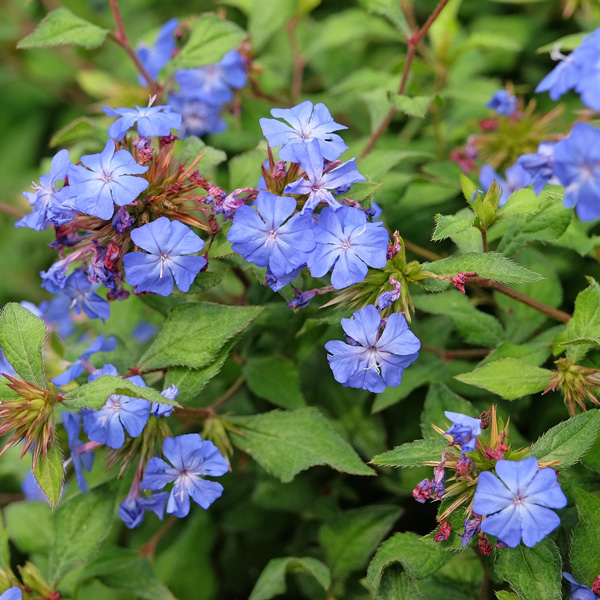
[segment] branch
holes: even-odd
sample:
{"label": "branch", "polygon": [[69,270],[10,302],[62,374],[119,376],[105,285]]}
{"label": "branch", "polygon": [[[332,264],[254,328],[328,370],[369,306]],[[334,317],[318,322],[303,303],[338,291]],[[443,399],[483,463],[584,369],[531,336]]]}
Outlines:
{"label": "branch", "polygon": [[443,259],[444,257],[432,251],[422,247],[410,241],[405,238],[402,238],[404,243],[405,249],[409,251],[430,261],[435,261]]}
{"label": "branch", "polygon": [[[405,64],[403,69],[401,81],[397,94],[400,95],[404,94],[412,64],[418,46],[425,36],[449,0],[440,0],[436,8],[431,14],[424,25],[407,40],[408,47]],[[364,150],[360,156],[360,160],[364,158],[370,153],[380,137],[387,129],[396,114],[397,110],[393,105],[379,126],[371,135]]]}
{"label": "branch", "polygon": [[445,360],[447,360],[477,358],[484,358],[493,351],[488,348],[476,349],[468,349],[446,350],[435,347],[422,343],[421,345],[421,349]]}
{"label": "branch", "polygon": [[494,280],[480,277],[469,277],[466,281],[467,284],[495,290],[525,304],[555,319],[564,323],[568,323],[572,317],[572,315],[549,306],[522,293]]}
{"label": "branch", "polygon": [[13,216],[20,218],[26,216],[27,212],[17,207],[12,206],[7,204],[3,202],[0,202],[0,212]]}
{"label": "branch", "polygon": [[163,90],[159,83],[154,80],[149,74],[137,55],[128,39],[118,4],[118,0],[109,0],[109,4],[112,12],[116,27],[116,31],[112,33],[112,37],[125,51],[132,60],[139,72],[146,81],[151,95],[161,96]]}

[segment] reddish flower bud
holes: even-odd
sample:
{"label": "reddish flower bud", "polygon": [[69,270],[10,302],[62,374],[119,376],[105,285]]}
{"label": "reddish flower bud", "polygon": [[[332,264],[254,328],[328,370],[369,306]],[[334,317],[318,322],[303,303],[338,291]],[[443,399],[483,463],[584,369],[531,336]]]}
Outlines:
{"label": "reddish flower bud", "polygon": [[488,540],[485,535],[481,532],[479,532],[478,537],[478,546],[481,553],[485,556],[489,555],[493,552],[493,548]]}
{"label": "reddish flower bud", "polygon": [[447,540],[450,535],[451,531],[451,527],[448,521],[444,521],[441,525],[434,537],[434,541],[439,542]]}

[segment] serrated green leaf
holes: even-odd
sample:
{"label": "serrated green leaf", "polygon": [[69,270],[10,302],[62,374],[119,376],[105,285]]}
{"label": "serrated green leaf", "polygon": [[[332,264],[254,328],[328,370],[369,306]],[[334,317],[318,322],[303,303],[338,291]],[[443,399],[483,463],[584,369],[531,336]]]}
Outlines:
{"label": "serrated green leaf", "polygon": [[236,428],[231,434],[231,440],[238,448],[252,456],[264,469],[284,482],[289,482],[300,472],[316,465],[327,465],[339,471],[356,475],[374,475],[373,471],[363,463],[352,447],[340,436],[334,430],[325,418],[314,407],[285,412],[274,411],[255,416],[230,419]]}
{"label": "serrated green leaf", "polygon": [[526,456],[536,457],[540,462],[560,461],[556,468],[563,469],[577,463],[593,444],[600,427],[600,410],[595,409],[580,414],[553,427],[549,430],[532,445]]}
{"label": "serrated green leaf", "polygon": [[102,408],[110,395],[117,394],[175,406],[180,406],[177,402],[166,398],[158,391],[149,387],[141,387],[136,385],[127,379],[115,376],[104,375],[93,381],[85,384],[65,394],[63,401],[64,406],[70,409],[89,408],[95,410]]}
{"label": "serrated green leaf", "polygon": [[248,22],[248,29],[252,43],[252,47],[259,51],[263,48],[278,31],[285,28],[286,23],[293,17],[297,10],[298,0],[271,0],[267,2],[263,0],[253,0],[250,14]]}
{"label": "serrated green leaf", "polygon": [[328,589],[331,583],[331,577],[328,567],[320,561],[311,557],[298,558],[293,557],[279,558],[270,560],[267,564],[256,583],[248,600],[268,600],[272,598],[286,593],[287,588],[285,579],[288,573],[295,573],[302,572],[307,573],[313,577],[324,590]]}
{"label": "serrated green leaf", "polygon": [[50,12],[40,23],[34,32],[20,41],[16,47],[21,49],[49,47],[67,44],[77,45],[89,49],[96,48],[102,44],[109,30],[97,26],[77,16],[68,9],[63,7]]}
{"label": "serrated green leaf", "polygon": [[[100,128],[95,121],[86,117],[80,117],[59,130],[51,139],[49,145],[53,148],[89,138],[100,139],[99,132]],[[105,128],[102,128],[102,134],[106,137]]]}
{"label": "serrated green leaf", "polygon": [[64,479],[63,461],[62,454],[56,442],[47,452],[38,459],[35,469],[33,470],[34,476],[39,486],[47,498],[52,507],[56,506],[60,498]]}
{"label": "serrated green leaf", "polygon": [[110,490],[108,484],[104,484],[89,491],[84,494],[79,494],[70,498],[59,506],[54,515],[53,529],[54,529],[53,541],[48,564],[48,583],[54,587],[72,570],[85,564],[93,557],[109,534],[114,517],[115,494]]}
{"label": "serrated green leaf", "polygon": [[412,97],[405,95],[394,95],[391,99],[394,107],[399,111],[410,116],[421,118],[423,118],[426,114],[432,101],[434,100],[434,96],[416,96]]}
{"label": "serrated green leaf", "polygon": [[397,565],[391,565],[384,573],[376,595],[374,600],[424,600],[424,597],[417,587],[415,581]]}
{"label": "serrated green leaf", "polygon": [[513,358],[506,358],[480,367],[471,372],[455,376],[459,381],[485,389],[498,395],[507,400],[514,400],[523,396],[540,392],[548,388],[553,376],[553,372]]}
{"label": "serrated green leaf", "polygon": [[360,5],[368,12],[380,15],[386,18],[401,32],[408,38],[411,34],[411,29],[398,2],[394,0],[359,0]]}
{"label": "serrated green leaf", "polygon": [[215,355],[227,341],[245,329],[250,323],[262,311],[262,307],[248,306],[231,306],[208,303],[184,304],[175,307],[169,314],[163,328],[150,347],[140,360],[140,368],[149,369],[177,366],[199,369],[207,366],[213,362]]}
{"label": "serrated green leaf", "polygon": [[455,215],[444,215],[438,214],[435,216],[436,226],[431,238],[432,241],[440,241],[468,230],[473,226],[472,212],[469,218],[462,218]]}
{"label": "serrated green leaf", "polygon": [[385,452],[374,457],[371,461],[372,464],[390,467],[422,467],[425,461],[439,460],[441,454],[447,446],[447,440],[443,437],[438,435],[437,438],[418,440],[398,446],[392,450]]}
{"label": "serrated green leaf", "polygon": [[342,512],[322,525],[319,531],[318,538],[327,558],[327,562],[330,567],[333,580],[344,580],[351,572],[363,569],[378,546],[389,532],[403,511],[397,506],[374,505]]}
{"label": "serrated green leaf", "polygon": [[498,216],[498,220],[519,215],[529,215],[539,212],[543,197],[537,195],[530,187],[516,190],[509,198],[504,206],[499,209]]}
{"label": "serrated green leaf", "polygon": [[570,559],[573,577],[581,584],[591,588],[600,572],[600,500],[588,492],[581,489],[575,488],[572,492],[579,516],[579,520],[573,531]]}
{"label": "serrated green leaf", "polygon": [[561,600],[561,557],[555,544],[550,539],[546,538],[530,549],[522,544],[514,548],[501,548],[496,551],[495,571],[498,576],[507,581],[520,597],[526,600]]}
{"label": "serrated green leaf", "polygon": [[306,404],[303,396],[300,391],[298,370],[292,361],[282,356],[276,354],[264,357],[254,357],[249,359],[244,367],[243,372],[246,378],[249,389],[258,396],[268,400],[280,407],[290,409],[302,408]]}
{"label": "serrated green leaf", "polygon": [[8,303],[0,316],[0,346],[3,350],[7,360],[23,380],[36,386],[41,389],[46,389],[47,385],[44,373],[42,354],[42,347],[46,339],[47,334],[46,327],[43,320],[36,317],[28,310],[16,303]]}
{"label": "serrated green leaf", "polygon": [[178,158],[181,162],[185,162],[188,167],[201,156],[195,168],[202,174],[227,160],[227,156],[225,152],[207,145],[200,139],[194,136],[185,139],[183,143],[183,148]]}
{"label": "serrated green leaf", "polygon": [[451,424],[444,414],[445,411],[455,412],[478,418],[479,414],[470,402],[459,396],[453,392],[444,384],[438,383],[431,386],[426,397],[425,402],[421,416],[421,431],[424,439],[444,439],[431,426],[436,425],[442,429],[446,429],[445,424]]}
{"label": "serrated green leaf", "polygon": [[422,265],[423,269],[442,276],[455,275],[459,272],[476,272],[478,276],[506,283],[521,283],[539,280],[543,278],[538,274],[517,264],[511,260],[496,252],[480,253],[471,252],[460,256],[455,256]]}
{"label": "serrated green leaf", "polygon": [[[4,513],[10,537],[21,551],[25,553],[33,553],[47,555],[49,551],[52,539],[52,508],[44,502],[30,501],[22,502],[13,502],[4,508]],[[36,527],[31,527],[34,522]]]}
{"label": "serrated green leaf", "polygon": [[245,33],[238,25],[221,18],[215,14],[208,13],[199,17],[194,23],[188,40],[181,50],[166,66],[165,73],[169,75],[180,69],[196,68],[200,66],[218,63],[226,53],[240,45],[244,41]]}
{"label": "serrated green leaf", "polygon": [[375,182],[360,182],[352,185],[351,189],[347,192],[343,194],[343,197],[353,201],[361,202],[372,198],[381,186],[381,183]]}

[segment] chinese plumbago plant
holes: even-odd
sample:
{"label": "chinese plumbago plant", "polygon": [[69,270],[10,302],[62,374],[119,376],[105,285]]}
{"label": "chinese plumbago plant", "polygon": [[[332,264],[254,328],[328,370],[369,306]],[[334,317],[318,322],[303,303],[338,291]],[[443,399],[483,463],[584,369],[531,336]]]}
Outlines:
{"label": "chinese plumbago plant", "polygon": [[34,29],[32,9],[13,8],[31,32],[18,42],[18,60],[64,61],[79,72],[67,96],[77,103],[49,144],[54,149],[33,186],[1,210],[14,217],[2,234],[40,248],[25,271],[37,290],[22,298],[6,292],[0,320],[0,506],[0,600],[52,600],[274,598],[389,600],[560,600],[592,600],[600,594],[600,126],[600,14],[592,3],[540,1],[541,10],[477,0],[427,2],[364,0],[350,7],[333,2],[227,2],[211,13],[186,2],[148,23],[136,7],[111,0],[92,9],[78,2],[50,11]]}

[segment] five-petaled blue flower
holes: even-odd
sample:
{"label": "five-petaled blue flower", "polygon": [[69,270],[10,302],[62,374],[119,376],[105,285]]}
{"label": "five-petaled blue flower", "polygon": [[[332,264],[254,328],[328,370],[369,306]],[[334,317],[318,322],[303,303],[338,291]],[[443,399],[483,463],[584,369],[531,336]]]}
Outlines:
{"label": "five-petaled blue flower", "polygon": [[562,575],[570,583],[571,591],[569,600],[596,600],[597,596],[590,588],[577,582],[569,573],[563,571]]}
{"label": "five-petaled blue flower", "polygon": [[72,302],[72,306],[77,314],[81,314],[81,309],[91,319],[99,318],[103,321],[110,316],[110,307],[109,303],[94,292],[95,287],[86,274],[80,271],[76,271],[68,276],[62,291]]}
{"label": "five-petaled blue flower", "polygon": [[355,157],[329,171],[324,172],[323,160],[318,141],[314,140],[307,144],[297,145],[295,151],[307,176],[286,186],[284,191],[286,194],[309,195],[301,212],[312,212],[322,201],[335,209],[339,209],[342,205],[334,198],[330,190],[335,190],[340,187],[359,182],[365,181],[365,176],[361,175],[356,166]]}
{"label": "five-petaled blue flower", "polygon": [[71,459],[74,469],[78,486],[81,492],[84,493],[88,490],[88,485],[82,470],[84,469],[89,472],[93,468],[94,456],[94,451],[78,452],[78,448],[84,444],[79,438],[82,427],[82,419],[80,414],[63,411],[61,415],[64,427],[67,433],[69,446],[71,453]]}
{"label": "five-petaled blue flower", "polygon": [[[290,109],[272,109],[271,113],[274,119],[261,118],[260,123],[263,133],[271,147],[281,146],[279,156],[281,160],[299,163],[304,159],[304,155],[297,151],[315,139],[320,158],[332,161],[338,158],[347,148],[342,138],[332,132],[348,128],[335,122],[326,106],[320,103],[313,106],[312,102],[307,100]],[[289,125],[280,121],[275,119],[286,120]]]}
{"label": "five-petaled blue flower", "polygon": [[483,188],[487,191],[495,179],[501,191],[501,196],[499,202],[499,206],[503,206],[514,192],[525,187],[531,183],[531,176],[518,162],[506,169],[506,179],[502,178],[490,165],[484,165],[481,169],[479,175],[480,182]]}
{"label": "five-petaled blue flower", "polygon": [[384,330],[380,335],[382,321],[379,312],[372,304],[353,314],[353,319],[341,319],[342,327],[352,343],[348,344],[337,340],[328,342],[325,347],[329,354],[328,359],[336,381],[347,387],[361,388],[377,393],[383,392],[387,386],[394,387],[400,385],[403,371],[418,357],[420,342],[409,329],[405,317],[398,313],[393,313],[387,320]]}
{"label": "five-petaled blue flower", "polygon": [[587,123],[576,123],[568,137],[556,143],[554,150],[554,172],[561,184],[565,186],[565,196],[564,205],[569,208],[574,206],[580,219],[584,222],[600,218],[600,130]]}
{"label": "five-petaled blue flower", "polygon": [[149,253],[131,252],[123,257],[126,279],[129,284],[137,287],[137,292],[147,291],[166,296],[170,295],[173,290],[175,281],[180,291],[187,292],[196,276],[207,263],[206,259],[200,256],[185,256],[201,251],[205,242],[187,226],[177,221],[172,222],[166,217],[160,217],[154,221],[132,231],[131,238],[134,243]]}
{"label": "five-petaled blue flower", "polygon": [[105,106],[103,107],[104,113],[111,117],[121,117],[111,125],[108,130],[108,135],[117,141],[122,140],[128,130],[137,123],[137,129],[140,136],[148,137],[161,136],[169,136],[172,129],[180,129],[182,120],[180,113],[175,112],[171,112],[171,106],[156,106],[140,107],[136,105],[135,108],[119,108],[115,109]]}
{"label": "five-petaled blue flower", "polygon": [[486,470],[479,475],[472,508],[474,512],[485,517],[481,525],[481,530],[485,533],[495,536],[509,547],[515,547],[522,541],[527,547],[532,547],[539,542],[560,524],[560,519],[552,509],[560,509],[567,505],[567,500],[558,483],[556,472],[551,468],[540,469],[536,458],[531,457],[520,461],[498,460],[495,466],[496,475]]}
{"label": "five-petaled blue flower", "polygon": [[313,277],[322,277],[333,267],[331,281],[334,288],[340,289],[362,281],[368,272],[367,265],[376,268],[383,268],[387,261],[386,255],[389,238],[388,232],[383,228],[381,223],[368,223],[364,211],[351,207],[341,207],[337,212],[327,207],[321,213],[314,231],[317,247],[308,256],[308,267]]}
{"label": "five-petaled blue flower", "polygon": [[210,105],[218,105],[230,102],[233,98],[233,89],[242,89],[246,84],[246,71],[243,59],[239,52],[234,49],[225,54],[219,63],[191,69],[180,70],[175,73],[175,78],[181,89],[181,93],[185,98],[203,101]]}
{"label": "five-petaled blue flower", "polygon": [[[152,46],[140,45],[136,48],[136,53],[151,78],[156,80],[161,70],[170,60],[176,47],[176,42],[174,34],[178,26],[178,20],[174,18],[166,22],[161,28],[158,34],[155,42]],[[147,85],[145,78],[140,74],[138,78],[140,85]]]}
{"label": "five-petaled blue flower", "polygon": [[39,184],[34,184],[35,193],[27,192],[23,192],[23,194],[34,208],[32,212],[19,220],[15,224],[16,227],[24,227],[40,231],[50,226],[52,222],[49,218],[47,213],[50,206],[62,202],[71,195],[71,191],[69,187],[56,188],[58,182],[65,179],[70,162],[69,154],[68,150],[61,150],[52,158],[50,172],[40,177]]}
{"label": "five-petaled blue flower", "polygon": [[554,158],[555,142],[543,142],[539,145],[537,153],[526,154],[519,157],[516,164],[526,171],[530,175],[533,188],[536,195],[538,195],[554,176],[553,165],[554,167]]}
{"label": "five-petaled blue flower", "polygon": [[223,486],[216,482],[204,479],[200,476],[219,476],[224,474],[229,470],[229,465],[216,446],[211,441],[203,441],[199,434],[187,434],[172,438],[165,438],[163,445],[163,454],[170,461],[171,465],[160,458],[154,457],[150,460],[144,475],[141,485],[142,489],[154,491],[160,490],[170,483],[174,483],[168,500],[166,512],[180,518],[188,515],[190,508],[190,497],[203,508],[207,509],[223,492]]}
{"label": "five-petaled blue flower", "polygon": [[461,455],[475,450],[478,435],[482,434],[481,425],[481,419],[471,417],[463,414],[445,411],[445,416],[454,424],[445,433],[453,436],[455,442],[461,446]]}
{"label": "five-petaled blue flower", "polygon": [[182,123],[178,137],[184,138],[194,136],[199,137],[206,134],[216,134],[224,132],[227,128],[227,125],[220,115],[221,109],[220,105],[211,105],[199,100],[186,98],[179,94],[169,94],[169,104],[173,110],[181,114],[182,118]]}
{"label": "five-petaled blue flower", "polygon": [[258,212],[252,207],[243,205],[237,208],[232,226],[226,238],[232,243],[232,249],[260,267],[268,266],[273,275],[280,278],[307,262],[307,254],[315,248],[314,221],[312,215],[293,214],[297,205],[296,200],[290,197],[280,197],[268,192],[259,192],[256,203]]}
{"label": "five-petaled blue flower", "polygon": [[106,144],[105,149],[99,154],[81,156],[81,161],[87,168],[77,165],[71,165],[68,170],[70,192],[75,198],[75,204],[83,212],[106,220],[111,219],[114,213],[114,205],[123,206],[132,203],[150,185],[147,180],[139,176],[147,171],[149,167],[139,165],[129,151],[125,150],[115,151],[115,142],[110,138]]}
{"label": "five-petaled blue flower", "polygon": [[146,510],[154,512],[161,521],[163,518],[166,504],[169,492],[160,492],[149,497],[141,496],[137,493],[129,494],[124,501],[120,503],[118,510],[118,515],[128,529],[132,529],[137,527],[142,523],[144,516]]}
{"label": "five-petaled blue flower", "polygon": [[54,384],[61,386],[66,385],[81,375],[83,371],[84,366],[89,366],[89,359],[94,353],[101,352],[109,352],[114,350],[116,346],[116,337],[110,337],[105,340],[102,333],[71,365],[66,371],[52,380]]}
{"label": "five-petaled blue flower", "polygon": [[495,93],[485,106],[493,110],[498,114],[505,116],[511,116],[515,113],[517,106],[517,98],[508,91],[506,90],[500,90]]}

